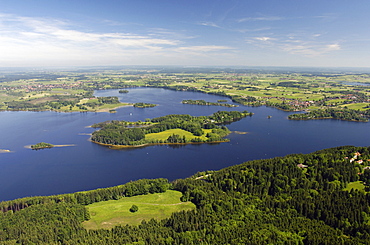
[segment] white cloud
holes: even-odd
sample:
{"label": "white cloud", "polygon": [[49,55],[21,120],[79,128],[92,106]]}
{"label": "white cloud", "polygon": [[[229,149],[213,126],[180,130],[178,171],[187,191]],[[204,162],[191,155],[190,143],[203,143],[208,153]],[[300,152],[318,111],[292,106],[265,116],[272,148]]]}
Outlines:
{"label": "white cloud", "polygon": [[215,51],[228,50],[233,49],[233,48],[225,46],[207,45],[209,46],[194,46],[184,47],[180,47],[175,50],[179,51],[183,51],[200,52],[211,52]]}
{"label": "white cloud", "polygon": [[263,16],[261,17],[250,17],[242,18],[236,21],[238,22],[238,23],[250,21],[277,21],[285,19],[283,17],[275,16]]}
{"label": "white cloud", "polygon": [[313,17],[321,20],[325,22],[331,22],[336,20],[337,18],[338,20],[338,14],[334,13],[327,13],[319,16],[315,16]]}
{"label": "white cloud", "polygon": [[48,33],[44,33],[51,35],[60,40],[70,41],[79,42],[99,42],[102,36],[103,35],[87,33],[73,30],[71,30],[57,29],[57,30]]}
{"label": "white cloud", "polygon": [[275,40],[273,38],[269,37],[256,37],[253,39],[260,41],[266,41]]}
{"label": "white cloud", "polygon": [[303,43],[303,42],[300,44],[291,44],[287,43],[283,44],[281,48],[285,51],[286,51],[292,54],[300,54],[305,56],[309,56],[313,57],[317,56],[321,56],[328,53],[339,50],[341,49],[340,45],[336,43],[337,44],[331,44],[311,43]]}
{"label": "white cloud", "polygon": [[123,38],[123,37],[120,38],[110,39],[109,42],[110,43],[116,44],[125,47],[137,47],[154,48],[159,45],[177,45],[178,41],[162,39],[158,39],[145,37],[136,36],[138,37],[132,36],[134,37],[127,37]]}
{"label": "white cloud", "polygon": [[340,45],[336,43],[337,44],[332,44],[326,45],[326,50],[329,51],[333,51],[340,50],[341,48],[341,46]]}
{"label": "white cloud", "polygon": [[[148,56],[159,51],[171,47],[176,46],[181,42],[172,35],[168,35],[164,32],[158,34],[154,32],[148,31],[144,34],[126,33],[99,33],[77,30],[74,26],[62,21],[53,19],[33,18],[10,15],[0,14],[0,66],[7,66],[11,65],[18,60],[20,63],[39,62],[43,62],[47,64],[51,61],[55,61],[57,63],[79,61],[104,58],[113,57],[133,56],[139,54],[143,55],[146,51]],[[130,51],[134,50],[135,54]]]}
{"label": "white cloud", "polygon": [[[43,66],[106,65],[129,64],[174,64],[186,64],[224,62],[226,57],[232,55],[232,47],[220,45],[213,45],[206,42],[202,45],[192,45],[189,41],[198,37],[187,35],[186,31],[177,30],[175,31],[162,28],[141,28],[136,32],[125,31],[111,32],[96,32],[84,29],[69,22],[56,19],[36,18],[0,14],[0,66]],[[124,30],[123,24],[120,28]]]}
{"label": "white cloud", "polygon": [[271,29],[271,27],[261,27],[263,28],[248,29],[236,29],[237,32],[244,33],[253,32],[257,32],[266,31]]}
{"label": "white cloud", "polygon": [[200,25],[213,27],[220,28],[220,26],[213,22],[199,22],[198,24]]}
{"label": "white cloud", "polygon": [[268,36],[252,37],[247,38],[246,41],[248,43],[259,48],[264,49],[280,52],[282,51],[288,54],[292,54],[299,55],[307,57],[316,57],[324,55],[336,51],[341,50],[341,46],[339,42],[332,42],[324,40],[319,40],[323,35],[319,34],[293,33],[283,36],[272,35]]}

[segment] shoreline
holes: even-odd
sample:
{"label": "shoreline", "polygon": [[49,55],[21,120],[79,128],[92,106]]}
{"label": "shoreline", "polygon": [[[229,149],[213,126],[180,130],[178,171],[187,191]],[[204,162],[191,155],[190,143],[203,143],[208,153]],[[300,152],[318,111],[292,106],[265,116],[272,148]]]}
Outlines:
{"label": "shoreline", "polygon": [[111,108],[107,108],[101,109],[94,111],[82,111],[85,112],[107,112],[112,113],[109,111],[114,110],[115,110],[122,107],[134,106],[132,105],[128,104],[130,105],[123,105]]}
{"label": "shoreline", "polygon": [[63,147],[76,146],[75,144],[66,144],[62,145],[54,145],[54,147]]}
{"label": "shoreline", "polygon": [[5,149],[0,149],[0,153],[11,153],[12,151]]}
{"label": "shoreline", "polygon": [[365,123],[369,122],[369,120],[365,121],[355,120],[343,119],[339,118],[327,117],[311,118],[299,118],[295,119],[295,118],[292,119],[288,117],[288,120],[302,121],[315,120],[337,120],[341,121],[356,122],[361,122]]}
{"label": "shoreline", "polygon": [[228,142],[230,141],[222,141],[204,142],[197,142],[179,143],[149,143],[138,145],[118,145],[106,144],[94,141],[93,142],[90,138],[89,141],[91,142],[100,145],[108,147],[111,149],[115,149],[134,148],[140,148],[149,146],[160,145],[180,145],[199,144],[216,144]]}
{"label": "shoreline", "polygon": [[93,112],[97,113],[104,112],[110,112],[110,110],[115,110],[119,108],[129,106],[134,106],[130,104],[126,104],[124,105],[118,106],[110,108],[106,108],[95,110],[77,111],[78,110],[74,111],[58,110],[45,109],[43,110],[14,110],[4,109],[0,109],[0,113],[2,111],[19,112],[42,112],[47,111],[61,113],[84,113]]}
{"label": "shoreline", "polygon": [[[54,145],[51,147],[43,147],[37,148],[34,150],[38,149],[36,150],[41,149],[46,149],[58,147],[62,147],[77,146],[74,144],[66,144],[62,145]],[[31,146],[32,145],[27,145],[23,147],[27,149],[32,149]],[[1,154],[1,149],[0,152]]]}
{"label": "shoreline", "polygon": [[248,134],[248,132],[238,131],[231,131],[231,133],[242,135]]}

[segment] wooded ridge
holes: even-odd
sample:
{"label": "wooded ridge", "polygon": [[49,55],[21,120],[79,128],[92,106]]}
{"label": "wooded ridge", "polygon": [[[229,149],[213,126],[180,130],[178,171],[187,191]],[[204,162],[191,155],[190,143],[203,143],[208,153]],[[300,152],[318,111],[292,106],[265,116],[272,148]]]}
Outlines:
{"label": "wooded ridge", "polygon": [[[319,151],[309,154],[296,154],[268,159],[251,161],[217,171],[200,172],[187,179],[180,179],[170,183],[165,179],[149,180],[145,179],[132,182],[120,186],[62,195],[24,198],[0,203],[0,244],[183,244],[370,244],[370,211],[369,207],[370,197],[369,193],[370,171],[367,166],[370,162],[370,147],[343,146]],[[85,205],[106,200],[112,200],[127,196],[139,195],[166,191],[169,188],[182,192],[181,201],[192,201],[196,206],[196,210],[173,213],[171,217],[163,220],[147,220],[136,226],[117,226],[111,229],[87,230],[81,225],[82,221],[90,219]],[[349,183],[361,181],[363,188],[344,190]]]}

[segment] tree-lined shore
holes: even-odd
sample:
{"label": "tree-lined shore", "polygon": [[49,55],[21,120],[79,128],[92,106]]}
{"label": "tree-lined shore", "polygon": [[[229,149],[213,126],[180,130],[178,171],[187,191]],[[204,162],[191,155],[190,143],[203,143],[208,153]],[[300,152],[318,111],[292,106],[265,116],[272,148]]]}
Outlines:
{"label": "tree-lined shore", "polygon": [[[356,244],[367,244],[370,240],[370,227],[369,223],[370,211],[369,193],[370,175],[370,147],[343,146],[319,151],[308,154],[295,154],[263,160],[256,160],[214,171],[199,172],[189,178],[176,180],[170,183],[166,179],[140,180],[118,186],[68,194],[50,196],[30,197],[0,202],[0,244],[167,244]],[[87,230],[83,224],[97,214],[88,205],[102,203],[102,207],[96,211],[103,210],[103,202],[110,200],[108,207],[119,207],[121,202],[130,203],[125,208],[125,215],[129,215],[129,209],[134,205],[138,207],[132,215],[139,217],[144,206],[142,202],[123,198],[167,192],[170,188],[181,193],[180,203],[191,201],[196,208],[172,213],[169,217],[141,221],[139,225],[113,225],[104,229],[95,228]],[[104,210],[106,218],[118,210]],[[148,200],[149,196],[144,196],[139,200]],[[119,218],[119,214],[114,213],[115,220]],[[169,192],[167,196],[175,195],[175,192]],[[160,200],[157,205],[162,205]]]}

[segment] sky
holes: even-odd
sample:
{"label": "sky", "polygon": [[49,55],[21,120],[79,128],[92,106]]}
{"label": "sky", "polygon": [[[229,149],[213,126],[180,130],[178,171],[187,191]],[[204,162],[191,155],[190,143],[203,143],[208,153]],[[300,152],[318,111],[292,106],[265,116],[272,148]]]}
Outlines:
{"label": "sky", "polygon": [[370,67],[370,2],[365,0],[196,0],[17,0],[0,0],[0,67],[42,67],[65,66],[109,66],[142,65],[216,66],[292,66],[315,67]]}

